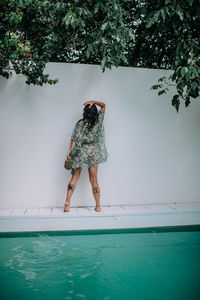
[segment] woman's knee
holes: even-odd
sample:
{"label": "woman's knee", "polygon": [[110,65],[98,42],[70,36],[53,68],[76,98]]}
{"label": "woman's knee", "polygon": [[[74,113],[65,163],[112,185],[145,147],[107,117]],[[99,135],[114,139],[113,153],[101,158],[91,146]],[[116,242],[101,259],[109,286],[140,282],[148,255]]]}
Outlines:
{"label": "woman's knee", "polygon": [[97,183],[97,174],[98,166],[93,166],[95,167],[88,168],[89,178],[92,185],[94,182],[94,184]]}
{"label": "woman's knee", "polygon": [[80,176],[82,168],[81,170],[81,168],[77,168],[77,170],[76,168],[72,176],[71,181],[77,181]]}
{"label": "woman's knee", "polygon": [[89,179],[91,184],[94,185],[98,185],[98,183],[97,176],[95,175],[89,175]]}
{"label": "woman's knee", "polygon": [[68,184],[68,190],[73,190],[73,192],[75,188],[78,180],[80,176],[81,172],[81,168],[77,168],[74,172],[71,179]]}
{"label": "woman's knee", "polygon": [[98,181],[96,175],[95,177],[91,177],[90,180],[92,187],[93,191],[97,189],[99,190],[99,186]]}

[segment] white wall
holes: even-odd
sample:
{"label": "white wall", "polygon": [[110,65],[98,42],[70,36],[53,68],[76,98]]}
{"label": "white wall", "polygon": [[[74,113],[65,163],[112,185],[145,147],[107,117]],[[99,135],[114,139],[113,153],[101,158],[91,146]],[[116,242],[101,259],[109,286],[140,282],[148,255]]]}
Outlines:
{"label": "white wall", "polygon": [[[159,203],[200,201],[200,162],[199,158],[200,148],[200,102],[195,99],[187,109],[181,102],[179,115],[171,105],[172,91],[166,95],[157,96],[157,91],[150,90],[150,86],[157,83],[157,79],[164,75],[169,75],[172,71],[123,67],[108,69],[103,73],[98,65],[49,63],[47,69],[52,78],[60,78],[59,83],[54,86],[46,85],[42,87],[25,85],[23,76],[14,74],[10,80],[0,79],[0,208],[23,207],[62,207],[65,201],[68,183],[71,177],[71,172],[64,169],[64,162],[69,146],[70,137],[75,124],[82,116],[84,102],[88,100],[104,101],[107,105],[104,123],[107,149],[110,155],[108,162],[98,165],[98,175],[101,192],[101,205]],[[75,191],[71,199],[71,206],[78,206],[95,205],[87,169],[83,169]]]}

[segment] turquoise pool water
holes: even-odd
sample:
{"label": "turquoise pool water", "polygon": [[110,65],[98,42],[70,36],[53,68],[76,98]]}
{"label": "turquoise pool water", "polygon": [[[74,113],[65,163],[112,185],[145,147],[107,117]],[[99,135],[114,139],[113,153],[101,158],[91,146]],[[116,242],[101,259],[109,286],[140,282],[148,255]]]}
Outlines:
{"label": "turquoise pool water", "polygon": [[53,235],[46,233],[39,233],[35,236],[21,237],[4,237],[0,239],[0,299],[26,299],[30,300],[51,299],[64,299],[119,300],[124,299],[147,300],[196,300],[200,299],[200,231],[174,232],[153,232],[104,234],[87,234],[61,235],[57,233]]}

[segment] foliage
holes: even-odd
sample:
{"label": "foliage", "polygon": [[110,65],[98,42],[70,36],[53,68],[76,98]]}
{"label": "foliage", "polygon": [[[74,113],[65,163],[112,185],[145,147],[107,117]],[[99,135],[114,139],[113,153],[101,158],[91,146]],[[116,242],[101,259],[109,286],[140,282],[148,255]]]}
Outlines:
{"label": "foliage", "polygon": [[106,67],[117,66],[122,62],[127,62],[125,54],[127,46],[127,42],[134,38],[132,30],[124,24],[124,12],[116,0],[106,0],[96,1],[94,6],[94,1],[90,0],[83,2],[81,0],[69,1],[60,0],[60,1],[49,0],[44,1],[36,0],[5,0],[1,2],[1,12],[2,24],[0,28],[1,38],[0,45],[1,49],[0,56],[0,74],[8,78],[10,69],[9,62],[16,73],[20,73],[25,75],[27,84],[42,84],[47,82],[51,84],[56,82],[56,80],[50,80],[48,75],[43,74],[46,63],[50,61],[63,62],[68,62],[99,63],[104,73]]}
{"label": "foliage", "polygon": [[[172,104],[178,112],[180,103],[180,99],[184,101],[186,107],[189,106],[191,98],[196,98],[199,96],[200,78],[200,59],[199,55],[200,41],[200,9],[199,2],[194,0],[176,1],[167,0],[163,1],[154,1],[147,1],[140,6],[139,12],[144,14],[145,43],[142,44],[140,48],[140,55],[136,60],[145,59],[145,65],[150,67],[156,65],[156,67],[163,68],[172,69],[173,73],[169,76],[169,80],[177,84],[174,84],[167,82],[166,78],[160,78],[157,85],[153,85],[151,89],[162,89],[158,92],[158,96],[164,94],[170,85],[175,85],[177,92],[173,97]],[[157,58],[155,59],[149,58],[153,56]]]}
{"label": "foliage", "polygon": [[171,85],[175,85],[177,92],[173,97],[172,104],[178,112],[181,98],[185,103],[185,107],[189,105],[191,98],[199,97],[200,75],[199,46],[200,42],[200,7],[197,0],[160,0],[156,1],[152,0],[125,0],[121,1],[117,0],[82,0],[0,0],[0,15],[1,19],[0,30],[0,75],[9,78],[9,74],[14,70],[18,74],[25,75],[27,84],[43,85],[44,83],[55,84],[58,79],[50,79],[48,74],[44,74],[46,63],[51,62],[62,62],[99,64],[103,73],[106,68],[125,66],[156,68],[173,70],[168,80],[164,76],[158,80],[158,84],[152,86],[151,89],[159,89],[158,95],[164,94]]}

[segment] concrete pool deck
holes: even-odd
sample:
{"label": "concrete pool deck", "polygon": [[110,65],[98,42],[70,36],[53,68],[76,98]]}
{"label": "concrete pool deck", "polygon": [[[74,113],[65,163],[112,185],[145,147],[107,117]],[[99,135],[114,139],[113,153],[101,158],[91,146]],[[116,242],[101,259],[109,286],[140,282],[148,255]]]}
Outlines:
{"label": "concrete pool deck", "polygon": [[102,211],[98,212],[94,211],[94,206],[80,207],[70,207],[70,212],[64,212],[62,207],[36,208],[5,208],[0,209],[0,232],[18,232],[41,231],[65,231],[99,229],[111,229],[134,228],[141,228],[173,226],[196,225],[200,225],[200,202],[180,202],[178,203],[164,203],[136,205],[111,205],[101,206]]}

